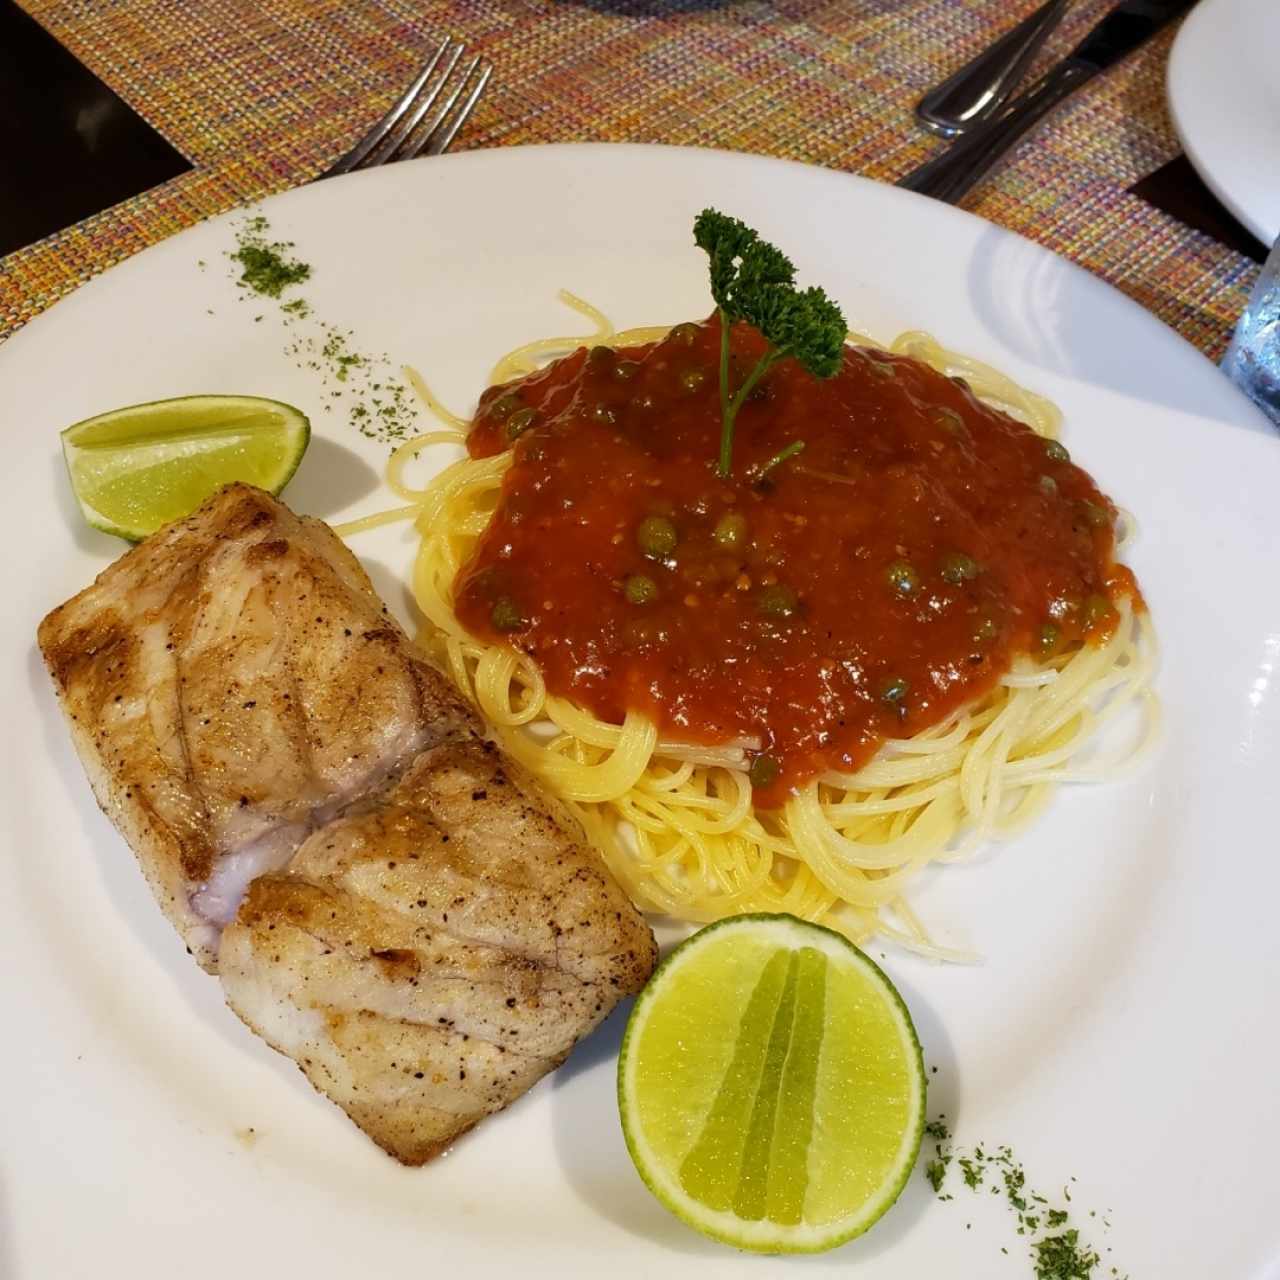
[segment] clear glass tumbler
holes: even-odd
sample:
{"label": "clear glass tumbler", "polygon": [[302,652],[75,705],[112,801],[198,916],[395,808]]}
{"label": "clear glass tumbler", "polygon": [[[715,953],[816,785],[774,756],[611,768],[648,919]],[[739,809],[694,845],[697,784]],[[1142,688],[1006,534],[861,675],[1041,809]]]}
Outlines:
{"label": "clear glass tumbler", "polygon": [[1280,427],[1280,239],[1271,252],[1255,285],[1221,367],[1243,391]]}

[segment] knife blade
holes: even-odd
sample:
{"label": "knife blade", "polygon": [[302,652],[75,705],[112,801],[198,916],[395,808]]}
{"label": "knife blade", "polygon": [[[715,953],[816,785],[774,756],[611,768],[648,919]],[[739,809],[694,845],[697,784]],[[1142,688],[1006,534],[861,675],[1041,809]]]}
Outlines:
{"label": "knife blade", "polygon": [[1040,80],[988,121],[974,128],[945,152],[910,172],[896,184],[901,187],[953,203],[967,193],[1012,146],[1076,89],[1133,52],[1160,29],[1192,8],[1196,0],[1123,0],[1095,25],[1071,53],[1047,72]]}

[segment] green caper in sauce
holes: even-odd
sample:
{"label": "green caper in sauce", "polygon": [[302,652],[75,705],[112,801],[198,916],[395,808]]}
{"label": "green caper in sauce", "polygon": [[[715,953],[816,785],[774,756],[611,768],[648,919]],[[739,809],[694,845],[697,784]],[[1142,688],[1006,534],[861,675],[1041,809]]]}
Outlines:
{"label": "green caper in sauce", "polygon": [[683,371],[680,375],[679,380],[682,387],[688,392],[694,392],[700,389],[707,380],[707,371],[700,367],[694,366]]}
{"label": "green caper in sauce", "polygon": [[531,407],[524,407],[513,412],[506,420],[505,432],[509,441],[514,441],[532,426],[536,417],[536,411]]}
{"label": "green caper in sauce", "polygon": [[979,567],[976,561],[967,555],[957,552],[951,552],[943,556],[940,568],[941,575],[947,583],[957,584],[971,580],[979,574]]}
{"label": "green caper in sauce", "polygon": [[697,325],[689,322],[684,322],[673,327],[668,336],[671,340],[685,346],[691,346],[697,337],[698,329]]}
{"label": "green caper in sauce", "polygon": [[753,759],[749,768],[748,777],[754,789],[765,789],[776,780],[780,771],[779,762],[773,757],[764,753],[758,753]]}
{"label": "green caper in sauce", "polygon": [[1038,484],[1041,491],[1047,496],[1053,496],[1057,494],[1058,490],[1057,481],[1051,476],[1047,474],[1042,474],[1039,478]]}
{"label": "green caper in sauce", "polygon": [[495,629],[500,632],[511,632],[519,630],[525,627],[527,623],[521,610],[514,600],[507,596],[502,596],[495,601],[491,610],[491,620]]}
{"label": "green caper in sauce", "polygon": [[1093,528],[1100,528],[1105,527],[1111,523],[1111,515],[1106,509],[1098,504],[1086,500],[1077,504],[1079,512],[1086,524]]}
{"label": "green caper in sauce", "polygon": [[1111,620],[1114,615],[1114,610],[1110,601],[1104,596],[1100,594],[1090,594],[1084,601],[1082,612],[1082,624],[1087,632]]}
{"label": "green caper in sauce", "polygon": [[519,396],[512,392],[506,392],[495,400],[490,409],[491,415],[500,421],[504,421],[523,406]]}
{"label": "green caper in sauce", "polygon": [[1070,457],[1068,450],[1059,442],[1055,440],[1047,440],[1044,446],[1045,454],[1050,461],[1057,463],[1066,463]]}
{"label": "green caper in sauce", "polygon": [[901,677],[894,677],[885,681],[880,690],[880,700],[891,707],[900,708],[904,702],[909,690],[909,684],[907,680]]}
{"label": "green caper in sauce", "polygon": [[644,518],[637,528],[636,535],[637,545],[643,554],[654,559],[665,559],[675,551],[678,541],[678,536],[674,523],[665,517],[655,515]]}
{"label": "green caper in sauce", "polygon": [[624,595],[628,602],[637,605],[646,605],[652,603],[657,597],[658,591],[657,586],[653,579],[645,575],[639,574],[632,574],[626,580],[624,586]]}
{"label": "green caper in sauce", "polygon": [[634,377],[638,372],[640,368],[639,362],[628,360],[619,360],[614,367],[612,376],[621,381],[625,381]]}
{"label": "green caper in sauce", "polygon": [[792,617],[798,612],[799,604],[797,594],[789,587],[780,583],[762,587],[756,601],[758,610],[763,616],[773,619],[787,619]]}
{"label": "green caper in sauce", "polygon": [[951,434],[959,434],[965,431],[965,426],[962,416],[956,411],[947,407],[935,406],[928,409],[928,415],[933,425]]}
{"label": "green caper in sauce", "polygon": [[729,512],[720,518],[713,531],[712,538],[719,547],[725,550],[734,551],[743,549],[747,545],[748,526],[745,516],[737,512]]}
{"label": "green caper in sauce", "polygon": [[615,350],[603,345],[597,345],[589,348],[587,360],[590,365],[603,366],[612,363],[615,358]]}
{"label": "green caper in sauce", "polygon": [[1046,623],[1041,626],[1038,635],[1038,647],[1041,654],[1047,656],[1052,654],[1058,646],[1061,635],[1059,627],[1052,623]]}
{"label": "green caper in sauce", "polygon": [[898,594],[905,597],[914,594],[919,586],[919,577],[913,566],[903,558],[892,562],[885,571],[886,582]]}

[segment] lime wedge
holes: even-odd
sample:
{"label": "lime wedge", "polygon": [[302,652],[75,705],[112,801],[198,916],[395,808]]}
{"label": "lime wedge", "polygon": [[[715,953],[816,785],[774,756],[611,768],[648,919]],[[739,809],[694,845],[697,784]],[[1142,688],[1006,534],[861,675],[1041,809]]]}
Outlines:
{"label": "lime wedge", "polygon": [[619,1103],[626,1142],[642,1179],[665,1206],[696,1230],[739,1248],[765,1253],[815,1252],[831,1248],[865,1231],[893,1204],[907,1180],[918,1152],[924,1121],[926,1086],[920,1045],[903,1001],[883,972],[848,940],[833,932],[782,914],[733,917],[700,931],[669,955],[638,999],[625,1034],[619,1064]]}
{"label": "lime wedge", "polygon": [[136,542],[172,521],[187,516],[220,487],[238,480],[278,494],[294,473],[311,437],[308,418],[291,405],[258,397],[203,395],[147,403],[118,409],[75,424],[60,433],[71,484],[85,519],[96,529]]}

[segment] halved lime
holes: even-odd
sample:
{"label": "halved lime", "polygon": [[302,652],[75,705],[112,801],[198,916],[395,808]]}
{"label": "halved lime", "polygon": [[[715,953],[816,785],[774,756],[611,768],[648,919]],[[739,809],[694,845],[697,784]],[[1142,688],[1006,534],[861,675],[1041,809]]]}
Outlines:
{"label": "halved lime", "polygon": [[787,915],[752,915],[728,919],[702,930],[670,954],[639,997],[625,1033],[619,1064],[619,1103],[626,1142],[642,1179],[665,1206],[698,1231],[739,1248],[767,1253],[817,1252],[845,1242],[873,1224],[895,1202],[914,1165],[923,1131],[926,1085],[920,1046],[907,1009],[886,975],[845,937]]}
{"label": "halved lime", "polygon": [[174,520],[187,516],[220,487],[238,480],[278,494],[294,473],[310,439],[308,418],[289,404],[252,396],[199,395],[129,406],[75,424],[61,432],[64,456],[74,492],[86,521],[95,528],[135,542]]}

